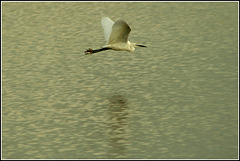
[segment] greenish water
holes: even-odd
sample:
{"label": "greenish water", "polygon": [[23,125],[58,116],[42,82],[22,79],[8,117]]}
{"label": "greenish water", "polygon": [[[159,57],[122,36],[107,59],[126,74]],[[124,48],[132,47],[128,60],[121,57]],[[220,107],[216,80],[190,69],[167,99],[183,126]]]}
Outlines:
{"label": "greenish water", "polygon": [[[103,159],[108,158],[147,159],[214,159],[221,158],[238,159],[238,3],[156,3],[148,2],[86,3],[60,2],[56,3],[22,2],[3,2],[2,7],[2,101],[2,159]],[[84,55],[84,50],[88,48],[100,48],[105,42],[100,21],[102,16],[108,16],[115,21],[120,18],[125,20],[131,26],[130,41],[149,46],[145,48],[138,48],[132,53],[121,51],[107,51],[90,55]]]}

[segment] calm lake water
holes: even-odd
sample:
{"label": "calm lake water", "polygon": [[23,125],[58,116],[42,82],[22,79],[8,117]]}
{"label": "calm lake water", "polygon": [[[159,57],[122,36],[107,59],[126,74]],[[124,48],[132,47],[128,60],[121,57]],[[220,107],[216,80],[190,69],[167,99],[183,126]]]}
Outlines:
{"label": "calm lake water", "polygon": [[[92,2],[3,2],[2,7],[2,46],[2,150],[2,158],[7,159],[102,159],[110,158],[141,159],[211,159],[223,158],[238,159],[238,3],[232,2],[181,3],[137,2]],[[100,21],[102,16],[108,16],[114,21],[122,18],[131,26],[130,41],[149,46],[145,48],[137,48],[133,53],[122,51],[106,51],[90,55],[84,55],[85,49],[90,48],[96,49],[105,44],[102,27]]]}

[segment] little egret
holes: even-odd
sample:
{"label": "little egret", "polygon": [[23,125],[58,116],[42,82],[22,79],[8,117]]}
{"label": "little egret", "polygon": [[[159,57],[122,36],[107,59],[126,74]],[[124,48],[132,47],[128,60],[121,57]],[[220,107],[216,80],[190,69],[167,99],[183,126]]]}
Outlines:
{"label": "little egret", "polygon": [[85,51],[85,55],[90,54],[96,53],[102,51],[109,50],[124,51],[133,52],[135,49],[135,47],[147,47],[143,45],[137,45],[136,43],[132,43],[129,41],[128,40],[128,36],[131,30],[131,29],[128,24],[124,21],[123,20],[119,20],[114,23],[109,17],[104,17],[101,19],[101,23],[103,27],[104,31],[104,36],[106,41],[106,45],[105,45],[100,49],[96,49],[94,50],[90,48]]}

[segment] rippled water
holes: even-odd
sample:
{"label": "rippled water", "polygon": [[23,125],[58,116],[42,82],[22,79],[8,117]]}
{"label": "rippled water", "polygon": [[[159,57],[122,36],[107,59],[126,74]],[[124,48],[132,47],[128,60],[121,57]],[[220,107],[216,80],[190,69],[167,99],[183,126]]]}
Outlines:
{"label": "rippled water", "polygon": [[[191,3],[115,2],[111,3],[69,2],[49,2],[15,3],[4,2],[2,7],[3,11],[2,62],[2,117],[2,155],[4,159],[58,159],[98,159],[113,158],[140,159],[148,158],[152,159],[207,158],[238,158],[238,152],[238,3],[229,2],[221,3]],[[132,53],[121,51],[106,51],[90,55],[84,55],[84,50],[90,47],[95,49],[105,44],[100,20],[102,16],[108,16],[115,21],[120,18],[126,20],[131,27],[130,41],[149,46],[146,48],[138,48]]]}

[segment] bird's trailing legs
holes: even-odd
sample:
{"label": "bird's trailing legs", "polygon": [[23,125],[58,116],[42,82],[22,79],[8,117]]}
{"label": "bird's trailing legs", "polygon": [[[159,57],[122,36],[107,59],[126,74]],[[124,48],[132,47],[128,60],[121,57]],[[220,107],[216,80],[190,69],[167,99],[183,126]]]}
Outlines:
{"label": "bird's trailing legs", "polygon": [[96,53],[102,51],[108,50],[112,48],[106,48],[96,49],[94,50],[90,48],[88,49],[86,49],[85,53],[84,51],[85,55]]}

